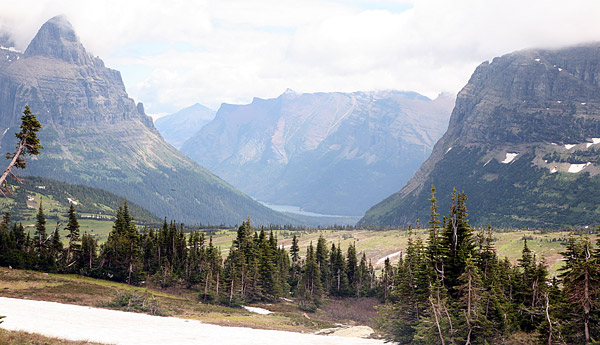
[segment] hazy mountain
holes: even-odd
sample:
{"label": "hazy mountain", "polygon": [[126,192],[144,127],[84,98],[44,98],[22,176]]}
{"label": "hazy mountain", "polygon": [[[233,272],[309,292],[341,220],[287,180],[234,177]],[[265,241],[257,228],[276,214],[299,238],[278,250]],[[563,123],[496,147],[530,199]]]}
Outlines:
{"label": "hazy mountain", "polygon": [[235,189],[183,155],[165,142],[153,125],[151,118],[145,114],[142,104],[136,104],[127,94],[119,72],[105,67],[101,59],[88,54],[68,21],[60,16],[51,19],[42,26],[24,53],[3,49],[0,60],[0,107],[1,149],[5,152],[14,150],[16,140],[13,134],[18,128],[20,117],[25,105],[29,105],[43,126],[40,136],[44,149],[37,160],[32,160],[28,165],[26,173],[102,188],[115,193],[141,205],[160,217],[166,217],[188,223],[239,223],[250,216],[258,223],[289,223],[289,219],[261,205]]}
{"label": "hazy mountain", "polygon": [[467,193],[470,221],[476,225],[551,227],[578,225],[596,225],[600,220],[600,54],[600,43],[557,50],[524,50],[496,58],[491,63],[485,62],[476,69],[468,83],[458,95],[448,130],[435,146],[432,154],[415,175],[401,190],[370,209],[360,224],[396,225],[428,217],[430,188],[433,183],[437,189],[441,214],[449,211],[449,196],[453,188]]}
{"label": "hazy mountain", "polygon": [[223,104],[217,112],[216,117],[183,145],[183,152],[241,190],[259,200],[272,204],[300,206],[303,210],[326,214],[361,215],[370,206],[404,184],[430,153],[433,145],[446,128],[454,98],[445,95],[433,100],[413,92],[386,91],[373,92],[299,94],[289,90],[275,99],[254,99],[251,104],[241,105]]}
{"label": "hazy mountain", "polygon": [[161,117],[154,121],[154,125],[159,131],[165,140],[179,150],[185,141],[191,137],[197,132],[206,124],[214,118],[216,112],[200,104],[196,103],[175,113]]}

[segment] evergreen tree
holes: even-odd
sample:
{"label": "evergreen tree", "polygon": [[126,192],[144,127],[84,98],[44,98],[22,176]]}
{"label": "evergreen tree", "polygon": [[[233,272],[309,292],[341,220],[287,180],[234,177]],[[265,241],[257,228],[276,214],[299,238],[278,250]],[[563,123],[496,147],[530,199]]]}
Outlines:
{"label": "evergreen tree", "polygon": [[316,248],[316,260],[320,271],[321,283],[325,291],[329,291],[331,287],[329,270],[330,268],[329,259],[329,255],[326,241],[322,234],[319,237]]}
{"label": "evergreen tree", "polygon": [[10,193],[7,189],[2,187],[7,177],[10,175],[16,178],[20,181],[12,171],[13,167],[21,169],[26,169],[26,157],[29,155],[38,155],[43,147],[40,143],[37,133],[42,127],[40,123],[32,112],[28,105],[26,105],[21,118],[22,122],[20,126],[21,131],[15,134],[18,140],[15,152],[9,153],[6,154],[6,158],[11,160],[8,166],[0,177],[0,187],[3,193]]}
{"label": "evergreen tree", "polygon": [[590,241],[587,237],[582,239],[580,243],[581,249],[580,255],[576,262],[571,262],[571,267],[569,271],[565,272],[563,280],[564,288],[564,292],[568,301],[568,319],[564,328],[564,332],[573,344],[590,344],[595,343],[600,336],[600,318],[599,309],[600,289],[600,266],[597,258],[592,257],[593,249]]}
{"label": "evergreen tree", "polygon": [[259,276],[258,280],[262,299],[269,301],[274,301],[282,295],[281,287],[277,278],[278,274],[277,269],[278,267],[276,257],[276,243],[274,248],[273,246],[273,242],[267,239],[265,235],[264,229],[262,229],[259,238],[260,239],[258,256],[258,272]]}
{"label": "evergreen tree", "polygon": [[432,184],[431,191],[431,197],[429,200],[431,203],[431,211],[429,223],[429,236],[427,244],[427,252],[428,258],[434,271],[435,277],[442,282],[444,279],[444,256],[445,252],[442,244],[442,240],[440,232],[441,231],[440,226],[439,215],[437,212],[437,204],[435,196],[435,188]]}
{"label": "evergreen tree", "polygon": [[358,296],[359,287],[358,266],[358,261],[357,259],[355,243],[350,243],[347,250],[346,265],[346,274],[348,278],[349,289],[348,294]]}
{"label": "evergreen tree", "polygon": [[307,249],[306,263],[305,261],[304,269],[298,290],[299,291],[298,296],[300,300],[300,307],[307,310],[315,310],[320,304],[323,292],[323,289],[321,284],[320,271],[317,264],[315,251],[311,241],[311,243]]}
{"label": "evergreen tree", "polygon": [[46,230],[46,219],[43,211],[42,200],[40,202],[37,215],[36,216],[36,222],[35,226],[36,230],[35,235],[35,246],[39,254],[45,251],[47,237]]}
{"label": "evergreen tree", "polygon": [[444,265],[444,284],[450,294],[453,298],[457,298],[456,288],[459,283],[459,278],[464,272],[466,265],[466,261],[469,256],[474,256],[474,245],[472,237],[472,231],[467,221],[466,196],[464,193],[458,193],[454,189],[451,199],[451,210],[449,215],[446,220],[446,226],[442,234],[442,243],[445,253],[443,267]]}
{"label": "evergreen tree", "polygon": [[84,271],[90,272],[93,268],[97,258],[97,241],[91,235],[86,233],[83,234],[82,239],[81,254],[79,258],[80,262],[79,267],[82,267]]}
{"label": "evergreen tree", "polygon": [[66,257],[66,261],[67,267],[71,266],[77,261],[73,259],[79,257],[79,252],[81,248],[80,239],[80,229],[75,211],[73,204],[70,204],[68,215],[68,223],[66,229],[69,232],[66,236],[69,240]]}
{"label": "evergreen tree", "polygon": [[112,230],[102,248],[102,267],[106,272],[108,278],[131,284],[143,278],[138,270],[141,265],[140,249],[139,242],[139,232],[132,217],[130,216],[126,201],[117,211]]}

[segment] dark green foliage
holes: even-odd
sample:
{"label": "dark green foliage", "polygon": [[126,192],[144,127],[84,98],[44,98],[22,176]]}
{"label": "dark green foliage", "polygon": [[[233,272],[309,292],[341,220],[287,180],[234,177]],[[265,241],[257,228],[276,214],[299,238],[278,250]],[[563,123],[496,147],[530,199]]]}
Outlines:
{"label": "dark green foliage", "polygon": [[72,203],[69,208],[68,219],[68,223],[65,229],[69,232],[66,236],[69,240],[67,251],[65,258],[68,267],[75,265],[72,269],[76,271],[80,268],[76,264],[79,260],[80,253],[81,247],[80,230],[79,225],[75,211],[74,205]]}
{"label": "dark green foliage", "polygon": [[300,307],[305,310],[312,311],[316,310],[320,304],[323,293],[323,287],[321,281],[321,273],[318,265],[314,248],[311,242],[307,250],[306,260],[298,288],[298,296]]}
{"label": "dark green foliage", "polygon": [[42,200],[40,203],[36,217],[35,232],[34,239],[38,253],[43,253],[46,249],[47,245],[46,224],[46,219],[43,210]]}
{"label": "dark green foliage", "polygon": [[119,281],[126,282],[130,284],[141,280],[143,276],[140,269],[141,263],[139,254],[140,250],[138,241],[140,236],[134,221],[130,216],[127,203],[125,203],[117,212],[116,218],[111,232],[106,242],[102,247],[102,262],[100,268],[103,276]]}
{"label": "dark green foliage", "polygon": [[[450,200],[446,198],[451,196],[454,188],[469,195],[470,204],[469,221],[475,226],[483,227],[489,224],[506,228],[557,228],[600,223],[600,175],[591,176],[584,172],[577,174],[550,173],[548,169],[535,166],[532,162],[535,156],[535,151],[523,151],[516,160],[508,164],[503,164],[493,158],[487,165],[486,149],[455,147],[440,160],[423,185],[437,185],[436,195],[444,197],[438,200],[437,205],[441,210],[450,209]],[[426,219],[430,209],[430,204],[427,200],[429,190],[424,188],[401,198],[399,194],[393,195],[367,212],[358,225],[395,225],[406,224],[417,219]]]}
{"label": "dark green foliage", "polygon": [[[70,207],[69,199],[78,201],[77,210],[80,216],[85,213],[103,216],[107,220],[111,220],[114,216],[119,206],[125,202],[125,199],[114,194],[104,190],[81,185],[77,185],[45,178],[28,176],[23,179],[22,183],[11,187],[13,195],[5,196],[14,200],[16,202],[8,209],[15,221],[23,220],[29,217],[30,211],[27,205],[27,195],[40,195],[46,199],[50,198],[59,203],[66,209]],[[143,223],[152,224],[159,223],[159,219],[141,206],[128,202],[130,212],[135,219]]]}
{"label": "dark green foliage", "polygon": [[[500,261],[496,254],[491,228],[474,235],[467,220],[466,197],[464,193],[453,192],[449,216],[445,218],[441,235],[438,229],[435,189],[432,188],[430,224],[426,245],[409,230],[408,246],[397,267],[387,304],[380,309],[383,317],[382,326],[390,340],[402,344],[481,344],[504,343],[513,331],[518,330],[536,334],[547,343],[547,339],[553,339],[549,344],[561,343],[567,330],[558,313],[568,299],[568,288],[561,292],[556,283],[549,280],[545,263],[533,254],[525,241],[522,256],[517,266],[512,266],[507,259]],[[573,241],[571,259],[574,263],[581,252]],[[572,269],[566,269],[563,275],[573,276]],[[597,311],[594,300],[590,300],[589,305]]]}
{"label": "dark green foliage", "polygon": [[566,302],[565,314],[560,315],[563,320],[564,327],[562,333],[569,343],[578,344],[589,344],[596,343],[600,338],[600,306],[599,302],[600,296],[600,264],[597,257],[592,256],[593,248],[589,238],[582,238],[576,243],[577,251],[571,258],[570,268],[564,271],[562,276]]}

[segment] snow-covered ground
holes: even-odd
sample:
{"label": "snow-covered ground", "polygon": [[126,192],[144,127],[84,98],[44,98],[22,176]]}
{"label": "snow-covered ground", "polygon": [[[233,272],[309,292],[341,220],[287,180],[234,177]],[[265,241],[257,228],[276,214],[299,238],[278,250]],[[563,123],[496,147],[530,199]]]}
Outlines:
{"label": "snow-covered ground", "polygon": [[512,162],[519,154],[520,153],[513,153],[510,152],[506,153],[505,159],[500,163],[507,164],[508,164]]}
{"label": "snow-covered ground", "polygon": [[255,307],[243,306],[243,308],[251,312],[259,314],[264,315],[272,314],[273,312],[263,308]]}
{"label": "snow-covered ground", "polygon": [[578,173],[588,166],[592,164],[589,161],[588,163],[578,164],[571,164],[568,169],[568,172],[571,173]]}
{"label": "snow-covered ground", "polygon": [[379,259],[376,264],[379,265],[383,264],[388,257],[390,260],[397,256],[399,256],[401,253],[401,251],[398,251]]}
{"label": "snow-covered ground", "polygon": [[200,321],[148,315],[49,302],[16,299],[0,297],[0,315],[7,315],[0,327],[10,330],[22,330],[70,340],[86,340],[118,345],[135,345],[140,344],[151,345],[210,344],[262,344],[344,344],[353,345],[384,344],[383,341],[367,339],[332,336],[325,336],[279,331],[220,326],[205,324]]}

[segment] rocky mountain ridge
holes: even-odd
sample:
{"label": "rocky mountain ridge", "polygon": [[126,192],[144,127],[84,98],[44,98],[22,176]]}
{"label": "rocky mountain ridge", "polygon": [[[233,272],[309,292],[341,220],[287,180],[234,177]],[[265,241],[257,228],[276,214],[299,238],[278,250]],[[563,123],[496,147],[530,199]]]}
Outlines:
{"label": "rocky mountain ridge", "polygon": [[248,105],[222,104],[213,121],[206,125],[182,146],[183,152],[241,190],[257,199],[271,204],[299,206],[305,210],[323,214],[360,215],[374,202],[387,194],[390,188],[399,188],[428,156],[433,145],[446,128],[448,118],[454,97],[443,95],[434,101],[413,92],[387,91],[372,92],[299,94],[289,89],[274,100],[256,98]]}
{"label": "rocky mountain ridge", "polygon": [[556,50],[533,49],[512,53],[481,64],[474,72],[469,82],[458,95],[447,132],[436,144],[430,157],[402,189],[369,210],[359,224],[397,225],[413,222],[418,218],[427,220],[429,191],[432,184],[438,189],[441,211],[448,210],[449,204],[448,197],[453,188],[465,191],[470,199],[470,220],[479,225],[550,227],[568,225],[588,225],[600,221],[600,211],[594,191],[600,188],[600,162],[598,158],[600,139],[600,44],[590,44]]}
{"label": "rocky mountain ridge", "polygon": [[250,216],[258,223],[292,223],[292,220],[261,205],[235,189],[183,155],[164,141],[154,126],[150,117],[145,114],[142,103],[137,104],[127,94],[119,72],[105,67],[103,61],[88,54],[65,17],[60,16],[51,19],[43,25],[24,53],[2,48],[0,59],[0,145],[5,152],[14,150],[15,140],[13,133],[18,129],[20,117],[25,105],[29,105],[43,126],[39,136],[45,148],[36,160],[30,160],[25,173],[106,189],[141,205],[158,216],[188,223],[237,224]]}

